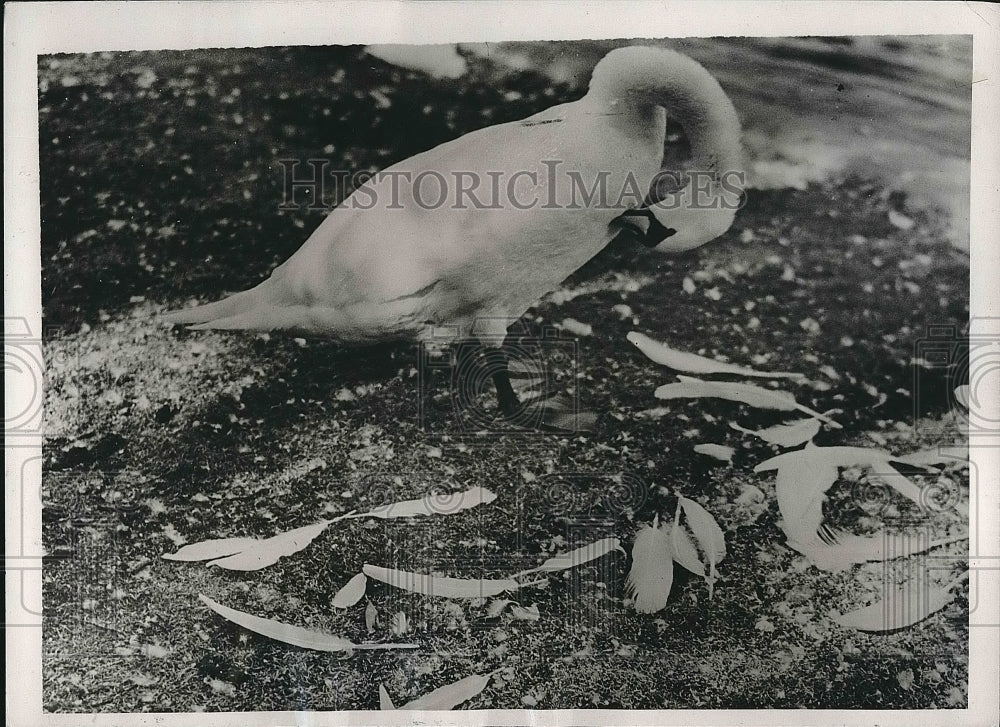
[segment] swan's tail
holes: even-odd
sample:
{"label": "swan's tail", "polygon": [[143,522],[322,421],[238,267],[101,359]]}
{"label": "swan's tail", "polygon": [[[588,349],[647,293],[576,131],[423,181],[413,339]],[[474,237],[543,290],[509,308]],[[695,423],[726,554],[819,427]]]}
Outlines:
{"label": "swan's tail", "polygon": [[281,331],[328,337],[343,341],[375,339],[385,332],[377,326],[367,325],[341,310],[322,306],[311,306],[291,299],[281,283],[272,277],[254,288],[233,295],[217,302],[165,313],[161,319],[174,324],[188,325],[194,330],[239,330],[259,332]]}
{"label": "swan's tail", "polygon": [[[269,307],[271,303],[266,281],[254,288],[240,292],[216,302],[168,312],[162,315],[162,319],[170,323],[182,325],[193,325],[198,329],[221,328],[238,328],[255,329],[259,327],[253,324],[252,312]],[[242,325],[233,325],[235,319],[239,320]]]}

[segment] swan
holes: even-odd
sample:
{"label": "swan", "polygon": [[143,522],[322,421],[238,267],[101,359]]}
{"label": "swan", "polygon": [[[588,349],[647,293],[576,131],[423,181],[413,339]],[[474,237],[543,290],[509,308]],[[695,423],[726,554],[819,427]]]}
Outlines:
{"label": "swan", "polygon": [[[349,346],[388,341],[477,341],[492,374],[501,411],[512,416],[519,404],[510,384],[502,344],[508,327],[619,234],[665,252],[691,249],[720,236],[731,226],[736,208],[720,175],[743,168],[739,121],[734,107],[714,77],[698,63],[680,53],[660,48],[633,46],[612,50],[595,65],[587,93],[581,99],[549,108],[530,117],[477,130],[395,164],[362,185],[329,214],[298,251],[255,287],[216,302],[166,313],[165,320],[197,329],[264,331],[282,330],[327,337]],[[701,176],[680,177],[680,187],[654,200],[648,193],[659,177],[668,114],[682,125],[691,147],[691,168]],[[456,193],[481,181],[477,200]]]}

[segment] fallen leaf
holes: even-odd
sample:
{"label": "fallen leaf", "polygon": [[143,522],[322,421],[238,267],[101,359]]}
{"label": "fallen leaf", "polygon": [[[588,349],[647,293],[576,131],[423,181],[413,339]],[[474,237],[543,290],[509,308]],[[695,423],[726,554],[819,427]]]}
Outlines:
{"label": "fallen leaf", "polygon": [[730,427],[740,432],[758,437],[769,443],[784,447],[792,447],[797,446],[813,439],[820,429],[821,423],[817,418],[811,418],[785,424],[776,425],[763,430],[755,431],[743,427],[735,423],[730,423]]}
{"label": "fallen leaf", "polygon": [[661,527],[656,515],[651,526],[645,525],[641,526],[634,539],[632,551],[632,565],[626,580],[626,591],[633,600],[636,611],[640,613],[653,613],[665,607],[672,587],[673,575],[673,566],[670,534],[667,528]]}
{"label": "fallen leaf", "polygon": [[200,594],[199,599],[220,616],[249,630],[272,639],[306,649],[329,652],[344,651],[352,649],[374,649],[417,648],[417,644],[355,644],[344,638],[336,635],[295,626],[277,621],[254,616],[222,605],[207,596]]}
{"label": "fallen leaf", "polygon": [[572,568],[594,560],[616,550],[624,552],[617,537],[608,537],[578,548],[568,553],[558,554],[548,559],[539,566],[521,572],[516,575],[521,576],[537,572],[552,572]]}
{"label": "fallen leaf", "polygon": [[735,449],[727,446],[709,443],[695,445],[694,450],[697,453],[707,455],[719,460],[731,463],[733,455],[735,454]]}
{"label": "fallen leaf", "polygon": [[676,350],[643,334],[633,331],[627,334],[627,339],[652,361],[678,371],[699,374],[727,374],[747,377],[770,378],[803,378],[803,374],[779,372],[762,372],[689,353]]}
{"label": "fallen leaf", "polygon": [[439,688],[399,708],[406,710],[449,710],[479,694],[489,683],[490,675],[472,675],[453,683]]}
{"label": "fallen leaf", "polygon": [[365,564],[362,570],[367,576],[401,589],[431,596],[449,598],[483,598],[497,595],[504,592],[517,590],[520,586],[514,579],[490,580],[463,579],[414,573]]}
{"label": "fallen leaf", "polygon": [[367,578],[363,573],[359,573],[350,579],[336,594],[332,600],[331,605],[335,608],[348,608],[359,602],[366,592],[367,584]]}
{"label": "fallen leaf", "polygon": [[365,613],[365,619],[366,629],[369,633],[373,632],[378,619],[378,613],[377,609],[373,603],[369,601],[366,606]]}
{"label": "fallen leaf", "polygon": [[838,429],[843,428],[827,416],[797,403],[792,395],[782,391],[767,389],[748,384],[725,382],[704,381],[696,378],[678,375],[680,382],[661,386],[655,390],[654,395],[661,399],[714,397],[740,402],[758,408],[786,411],[799,410],[821,420]]}

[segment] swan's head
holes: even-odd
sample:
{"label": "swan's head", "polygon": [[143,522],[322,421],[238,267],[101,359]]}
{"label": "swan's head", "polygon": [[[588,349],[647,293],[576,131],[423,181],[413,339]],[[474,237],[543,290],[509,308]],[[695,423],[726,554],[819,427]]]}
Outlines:
{"label": "swan's head", "polygon": [[660,202],[650,205],[650,209],[658,222],[668,230],[668,234],[654,249],[660,252],[680,252],[701,246],[724,234],[732,225],[737,210],[745,199],[742,190],[717,184],[692,192],[693,184],[672,194],[666,195]]}

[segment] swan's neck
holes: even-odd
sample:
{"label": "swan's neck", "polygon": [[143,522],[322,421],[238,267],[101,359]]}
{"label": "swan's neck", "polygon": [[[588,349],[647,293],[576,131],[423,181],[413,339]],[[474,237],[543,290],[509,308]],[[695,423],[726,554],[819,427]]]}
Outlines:
{"label": "swan's neck", "polygon": [[703,171],[723,172],[742,168],[739,121],[733,105],[712,75],[699,64],[683,55],[666,49],[642,47],[626,47],[610,52],[595,67],[587,96],[589,102],[599,105],[608,113],[623,115],[625,123],[651,124],[662,123],[662,113],[657,113],[657,107],[665,108],[666,114],[681,124],[691,146],[694,168]]}

